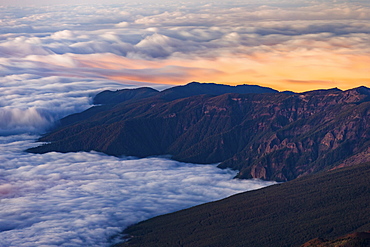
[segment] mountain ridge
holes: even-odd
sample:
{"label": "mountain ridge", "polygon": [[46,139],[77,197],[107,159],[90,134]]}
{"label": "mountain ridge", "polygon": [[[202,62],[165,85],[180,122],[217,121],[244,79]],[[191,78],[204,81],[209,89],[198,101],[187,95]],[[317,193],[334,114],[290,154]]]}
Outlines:
{"label": "mountain ridge", "polygon": [[[370,116],[370,88],[360,87],[344,91],[336,88],[325,90],[318,90],[301,93],[281,93],[272,89],[249,85],[231,86],[212,84],[205,84],[193,82],[184,86],[173,87],[160,92],[146,88],[99,93],[95,98],[95,102],[102,104],[91,108],[81,113],[62,118],[60,126],[39,140],[48,143],[27,151],[41,153],[52,151],[64,152],[93,150],[113,155],[126,155],[142,157],[157,155],[172,155],[173,159],[185,162],[198,163],[220,163],[219,168],[230,168],[239,171],[237,178],[259,178],[268,180],[287,181],[308,174],[369,161]],[[235,93],[235,89],[249,91],[254,93]]]}

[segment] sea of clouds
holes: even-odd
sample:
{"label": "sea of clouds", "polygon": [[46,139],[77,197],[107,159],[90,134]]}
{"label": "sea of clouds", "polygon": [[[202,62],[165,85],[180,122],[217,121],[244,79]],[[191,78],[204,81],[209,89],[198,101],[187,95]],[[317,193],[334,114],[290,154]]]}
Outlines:
{"label": "sea of clouds", "polygon": [[283,83],[290,86],[320,83],[325,87],[350,86],[342,83],[352,78],[360,83],[368,83],[368,70],[361,65],[369,62],[370,22],[370,7],[369,2],[359,0],[355,1],[298,1],[292,2],[267,0],[263,1],[228,1],[200,2],[196,1],[180,2],[170,1],[162,2],[148,1],[141,3],[121,1],[121,4],[109,5],[100,4],[39,6],[35,7],[11,7],[3,6],[0,10],[0,75],[29,74],[40,76],[70,76],[84,78],[105,79],[136,83],[144,82],[167,83],[185,83],[195,80],[243,83],[253,80],[273,87]]}
{"label": "sea of clouds", "polygon": [[213,165],[203,165],[185,164],[162,158],[135,159],[110,157],[97,153],[71,153],[67,154],[51,153],[40,155],[22,153],[19,149],[28,147],[32,138],[23,136],[13,142],[1,138],[0,193],[0,246],[108,246],[123,229],[130,225],[157,215],[171,212],[206,202],[216,200],[242,191],[260,188],[274,183],[255,180],[233,180],[234,172],[218,169]]}
{"label": "sea of clouds", "polygon": [[[132,157],[111,157],[96,152],[31,154],[24,152],[27,148],[35,146],[37,138],[55,125],[60,118],[86,109],[91,106],[92,97],[101,91],[152,85],[158,89],[166,89],[165,83],[182,83],[209,77],[240,73],[253,75],[257,78],[263,78],[257,68],[281,56],[290,57],[295,64],[295,57],[308,64],[299,64],[305,68],[314,65],[313,55],[335,52],[341,59],[321,59],[321,67],[329,69],[336,63],[346,73],[346,66],[360,57],[361,62],[368,59],[370,35],[370,10],[367,2],[325,1],[287,3],[283,1],[244,2],[184,3],[156,3],[152,1],[146,4],[126,3],[111,5],[63,5],[28,7],[1,6],[0,11],[0,246],[106,246],[115,241],[115,236],[129,225],[148,218],[228,196],[236,193],[269,185],[274,183],[257,180],[234,180],[235,171],[217,169],[215,165],[186,164],[159,157],[136,159]],[[368,67],[358,64],[355,68],[368,74]],[[223,66],[217,67],[211,62],[218,59]],[[239,67],[246,64],[251,67]]]}

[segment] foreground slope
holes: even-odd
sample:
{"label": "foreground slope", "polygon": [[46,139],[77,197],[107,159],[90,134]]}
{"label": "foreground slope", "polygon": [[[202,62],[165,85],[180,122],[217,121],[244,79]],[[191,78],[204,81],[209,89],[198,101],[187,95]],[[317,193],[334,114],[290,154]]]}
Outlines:
{"label": "foreground slope", "polygon": [[288,181],[304,175],[334,168],[370,161],[370,89],[361,87],[345,91],[337,89],[319,90],[297,94],[279,93],[271,89],[245,85],[233,87],[224,85],[191,83],[184,86],[174,87],[160,92],[146,88],[113,92],[104,92],[95,97],[96,102],[102,104],[79,114],[75,114],[62,120],[60,126],[39,140],[48,143],[28,151],[40,153],[53,151],[66,152],[94,150],[112,155],[126,155],[142,157],[157,155],[170,155],[178,161],[197,163],[221,163],[218,167],[238,170],[238,178],[259,178],[278,181]]}
{"label": "foreground slope", "polygon": [[354,232],[368,231],[370,227],[370,163],[307,176],[288,182],[240,194],[215,202],[205,204],[174,213],[161,216],[142,222],[125,230],[125,234],[130,238],[128,242],[118,245],[122,247],[149,246],[173,246],[194,247],[211,246],[215,247],[234,246],[252,247],[259,246],[269,247],[284,246],[299,246],[314,238],[319,238],[333,239]]}

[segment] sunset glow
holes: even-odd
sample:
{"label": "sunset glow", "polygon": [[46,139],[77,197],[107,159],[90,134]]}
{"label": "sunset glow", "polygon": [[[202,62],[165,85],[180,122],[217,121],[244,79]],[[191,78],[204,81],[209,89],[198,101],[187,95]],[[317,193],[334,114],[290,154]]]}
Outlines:
{"label": "sunset glow", "polygon": [[199,4],[192,2],[179,6],[175,3],[164,5],[147,3],[145,10],[139,5],[132,4],[110,5],[54,5],[47,8],[36,8],[28,7],[27,11],[11,7],[4,7],[1,25],[3,31],[0,35],[1,75],[22,74],[32,74],[43,77],[56,76],[75,78],[107,79],[124,84],[140,85],[147,84],[185,84],[192,81],[221,83],[233,85],[242,84],[256,84],[282,90],[303,91],[336,87],[343,89],[353,88],[361,85],[370,86],[370,45],[370,6],[362,2],[326,1],[311,4],[304,2],[292,4],[280,4],[268,1],[262,5],[257,3]]}

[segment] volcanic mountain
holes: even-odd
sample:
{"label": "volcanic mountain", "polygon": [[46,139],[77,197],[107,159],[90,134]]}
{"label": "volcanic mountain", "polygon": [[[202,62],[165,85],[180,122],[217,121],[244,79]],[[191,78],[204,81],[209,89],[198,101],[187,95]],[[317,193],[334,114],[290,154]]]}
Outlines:
{"label": "volcanic mountain", "polygon": [[219,168],[231,168],[239,171],[237,178],[260,178],[268,180],[287,181],[304,175],[370,161],[370,88],[360,87],[344,91],[338,89],[320,90],[301,93],[281,92],[268,88],[248,85],[233,86],[195,83],[170,88],[160,92],[150,88],[127,89],[115,91],[105,91],[97,95],[93,100],[97,105],[81,113],[72,115],[62,119],[57,127],[38,140],[46,144],[28,150],[29,152],[42,153],[53,151],[66,152],[93,150],[116,156],[124,155],[142,157],[158,155],[171,155],[174,160],[196,163],[220,163]]}

